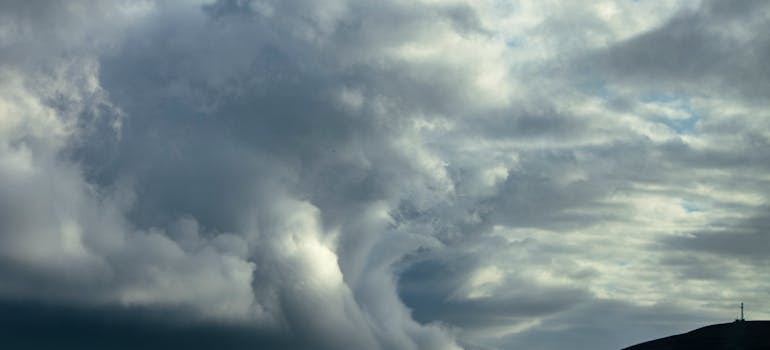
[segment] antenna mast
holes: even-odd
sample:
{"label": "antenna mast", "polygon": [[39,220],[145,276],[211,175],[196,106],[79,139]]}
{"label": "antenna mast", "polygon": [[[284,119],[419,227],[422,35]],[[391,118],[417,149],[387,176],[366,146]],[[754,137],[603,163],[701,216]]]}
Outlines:
{"label": "antenna mast", "polygon": [[744,304],[742,301],[740,306],[741,308],[741,314],[740,321],[745,321],[744,316]]}

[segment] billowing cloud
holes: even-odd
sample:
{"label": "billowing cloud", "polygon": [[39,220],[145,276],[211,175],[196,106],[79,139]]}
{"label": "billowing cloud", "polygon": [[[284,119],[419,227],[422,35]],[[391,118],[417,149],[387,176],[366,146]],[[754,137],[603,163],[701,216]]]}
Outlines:
{"label": "billowing cloud", "polygon": [[[770,7],[759,1],[596,1],[304,1],[9,1],[0,6],[0,309],[26,316],[1,318],[0,323],[15,334],[47,333],[62,343],[103,348],[110,340],[142,347],[222,344],[222,348],[404,349],[571,348],[612,349],[700,324],[732,319],[735,303],[762,304],[767,286],[762,249],[766,244],[770,125],[766,113],[768,41],[761,35]],[[110,337],[90,338],[82,330],[96,329]],[[73,325],[65,330],[52,329],[60,322]]]}

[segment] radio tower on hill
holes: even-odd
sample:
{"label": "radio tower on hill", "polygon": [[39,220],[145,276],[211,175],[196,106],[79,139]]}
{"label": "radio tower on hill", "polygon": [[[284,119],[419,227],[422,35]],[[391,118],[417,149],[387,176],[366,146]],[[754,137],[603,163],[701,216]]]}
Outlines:
{"label": "radio tower on hill", "polygon": [[741,322],[745,321],[744,314],[744,304],[745,303],[741,302],[741,315],[740,320]]}
{"label": "radio tower on hill", "polygon": [[741,302],[740,307],[740,318],[735,320],[735,322],[743,322],[745,321],[744,314],[744,304],[745,303]]}

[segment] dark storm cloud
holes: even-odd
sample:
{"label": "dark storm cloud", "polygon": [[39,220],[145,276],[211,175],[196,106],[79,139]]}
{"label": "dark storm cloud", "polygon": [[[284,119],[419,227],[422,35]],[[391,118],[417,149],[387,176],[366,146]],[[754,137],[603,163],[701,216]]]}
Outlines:
{"label": "dark storm cloud", "polygon": [[[169,37],[150,35],[159,42],[149,41],[147,51],[135,51],[130,38],[125,54],[121,51],[102,62],[103,85],[126,113],[137,117],[126,121],[121,134],[119,155],[129,158],[120,162],[115,174],[128,177],[138,193],[131,218],[140,225],[161,225],[164,220],[185,214],[192,215],[204,226],[219,231],[237,231],[248,209],[261,213],[275,205],[273,187],[286,188],[289,194],[300,196],[321,209],[323,225],[341,230],[339,263],[348,283],[357,284],[354,271],[362,264],[355,257],[359,252],[346,248],[350,240],[362,240],[364,245],[378,243],[365,236],[376,233],[369,223],[348,217],[357,212],[364,215],[373,200],[389,200],[402,188],[408,188],[391,169],[409,168],[408,160],[388,145],[387,136],[400,128],[390,130],[377,126],[377,117],[366,107],[355,114],[334,103],[334,89],[359,82],[372,72],[358,69],[349,74],[328,56],[336,48],[322,49],[307,41],[307,47],[277,40],[282,35],[292,36],[296,26],[263,18],[220,18],[231,22],[213,22],[204,19],[202,29],[197,22],[190,28],[195,34],[170,28]],[[277,293],[279,312],[292,329],[308,337],[340,347],[433,347],[443,343],[426,336],[371,333],[356,327],[367,322],[343,288],[339,301],[337,295],[317,295],[300,287],[305,276],[287,274],[273,260],[282,260],[282,251],[268,252],[256,247],[251,253],[258,264],[254,289]],[[273,231],[276,218],[259,215],[256,229],[263,234],[284,235]],[[184,43],[192,35],[210,37],[209,48],[187,47]],[[277,6],[274,11],[288,15],[309,6],[296,3]],[[238,90],[214,98],[210,105],[199,106],[209,93],[231,87]],[[229,31],[258,34],[247,43],[236,42]],[[419,97],[397,94],[395,98],[405,101],[404,105],[423,103]],[[339,308],[341,315],[333,316],[319,311],[319,304]],[[230,61],[214,67],[223,70],[210,73],[205,67],[220,60]],[[380,295],[373,303],[389,303],[396,295]],[[354,289],[355,298],[370,299],[366,290]],[[317,67],[296,60],[302,57],[315,57]],[[96,181],[108,184],[120,179],[103,176]],[[323,26],[321,18],[311,19],[309,26]],[[231,44],[241,48],[235,55],[230,50]],[[168,54],[158,55],[158,50],[169,50]],[[401,322],[397,320],[377,320],[374,322]],[[130,66],[141,70],[141,74],[131,71]],[[231,52],[227,58],[217,53]],[[157,29],[165,33],[165,25]],[[385,95],[394,94],[386,88]],[[137,169],[143,173],[130,174]]]}
{"label": "dark storm cloud", "polygon": [[[58,253],[29,260],[29,253],[8,251],[3,293],[90,304],[73,291],[87,285],[99,302],[181,304],[197,317],[232,318],[259,329],[265,324],[287,328],[323,348],[453,348],[453,339],[438,327],[415,324],[399,301],[386,266],[421,242],[392,246],[386,238],[397,239],[403,234],[389,230],[388,204],[431,197],[435,190],[425,189],[434,179],[430,169],[410,158],[394,139],[410,129],[398,121],[417,110],[429,110],[460,90],[446,86],[437,92],[422,87],[441,85],[398,74],[377,84],[367,84],[385,71],[398,71],[395,61],[373,69],[354,55],[350,64],[336,59],[347,48],[333,36],[348,7],[343,3],[284,2],[271,4],[222,2],[199,9],[184,9],[175,4],[149,4],[160,18],[122,32],[122,39],[98,56],[98,71],[73,72],[95,81],[108,109],[101,128],[87,121],[63,154],[83,171],[84,179],[74,168],[60,184],[69,190],[49,207],[38,209],[36,215],[49,216],[65,203],[77,203],[69,210],[35,226],[31,219],[4,227],[6,246],[45,247],[44,237],[23,238],[23,232],[48,231],[51,253],[60,243],[72,247],[59,264],[63,270],[82,270],[85,277],[69,271],[62,284],[51,280],[60,273],[46,259],[58,259]],[[451,25],[469,31],[474,24],[471,9],[442,9],[417,13],[386,4],[394,21],[419,23],[428,18],[446,18]],[[77,91],[48,106],[62,115],[68,103],[83,103]],[[64,289],[57,294],[33,289],[50,282]],[[23,182],[28,190],[38,181],[47,182],[43,176]],[[43,198],[27,197],[33,208]],[[90,115],[73,111],[83,121]],[[353,100],[339,97],[349,90]],[[415,93],[398,91],[408,85]],[[389,104],[400,103],[398,114]],[[396,35],[412,35],[408,29]]]}

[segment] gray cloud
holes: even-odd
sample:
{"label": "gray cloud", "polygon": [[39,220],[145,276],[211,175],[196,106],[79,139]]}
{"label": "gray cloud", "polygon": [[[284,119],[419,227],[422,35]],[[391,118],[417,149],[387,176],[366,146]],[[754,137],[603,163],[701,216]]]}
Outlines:
{"label": "gray cloud", "polygon": [[761,101],[767,90],[766,84],[768,72],[761,62],[768,54],[769,43],[762,35],[758,35],[767,24],[767,4],[759,1],[737,1],[728,5],[718,1],[706,1],[696,10],[683,12],[661,27],[630,39],[616,45],[600,55],[602,62],[596,68],[609,71],[613,79],[637,81],[648,89],[674,90],[736,96]]}
{"label": "gray cloud", "polygon": [[[476,281],[468,285],[469,279],[487,260],[482,260],[472,256],[456,256],[457,254],[443,252],[438,257],[410,263],[408,268],[400,274],[400,294],[406,303],[413,308],[415,319],[422,322],[440,320],[467,330],[507,327],[526,322],[533,318],[552,314],[567,309],[587,299],[587,293],[578,287],[565,286],[558,288],[544,286],[517,274],[515,267],[503,281],[496,280],[495,270],[489,270],[475,277]],[[524,249],[513,245],[509,245],[508,249]],[[495,251],[493,247],[484,247],[488,250]],[[471,296],[466,298],[463,294]]]}
{"label": "gray cloud", "polygon": [[758,263],[767,258],[765,252],[770,242],[766,232],[770,226],[770,219],[767,214],[767,206],[757,208],[756,212],[736,222],[725,222],[713,225],[707,229],[692,232],[687,236],[670,238],[663,243],[669,249],[707,252],[724,257],[732,257],[740,259],[754,260]]}

